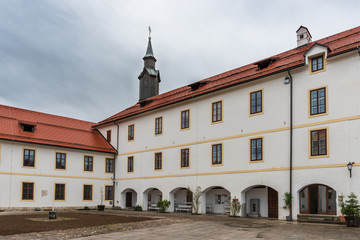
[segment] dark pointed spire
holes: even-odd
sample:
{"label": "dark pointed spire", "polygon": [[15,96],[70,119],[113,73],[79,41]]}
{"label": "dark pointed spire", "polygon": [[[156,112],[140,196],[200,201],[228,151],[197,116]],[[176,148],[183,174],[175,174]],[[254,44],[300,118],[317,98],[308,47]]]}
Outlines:
{"label": "dark pointed spire", "polygon": [[154,56],[151,41],[151,29],[149,26],[149,37],[148,44],[146,52],[146,54],[143,58],[144,62],[144,66],[143,70],[137,79],[141,80],[139,82],[139,101],[141,101],[150,97],[155,96],[159,94],[159,89],[160,77],[159,70],[155,70],[155,62],[157,61]]}
{"label": "dark pointed spire", "polygon": [[153,52],[151,41],[151,37],[149,35],[149,39],[147,48],[146,55],[143,57],[146,58],[151,57],[155,59]]}

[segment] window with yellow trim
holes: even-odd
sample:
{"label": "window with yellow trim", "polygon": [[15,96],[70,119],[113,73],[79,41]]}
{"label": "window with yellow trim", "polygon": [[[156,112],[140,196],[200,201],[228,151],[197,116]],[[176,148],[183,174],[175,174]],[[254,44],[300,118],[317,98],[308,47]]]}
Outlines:
{"label": "window with yellow trim", "polygon": [[310,115],[314,115],[326,113],[327,109],[326,102],[326,89],[324,86],[323,88],[315,89],[310,91]]}
{"label": "window with yellow trim", "polygon": [[22,200],[34,200],[34,183],[32,182],[23,182],[22,185]]}
{"label": "window with yellow trim", "polygon": [[216,144],[212,145],[212,163],[213,165],[222,164],[222,144]]}
{"label": "window with yellow trim", "polygon": [[320,130],[316,130],[310,131],[311,143],[311,156],[318,156],[327,155],[328,151],[327,146],[327,129],[318,129]]}
{"label": "window with yellow trim", "polygon": [[65,200],[65,184],[55,184],[55,200]]}
{"label": "window with yellow trim", "polygon": [[320,55],[322,56],[319,56],[311,58],[311,72],[315,72],[320,71],[324,69],[324,55]]}
{"label": "window with yellow trim", "polygon": [[93,190],[93,186],[91,185],[83,185],[83,200],[88,200],[88,201],[92,200]]}
{"label": "window with yellow trim", "polygon": [[26,167],[34,167],[35,165],[35,150],[28,149],[24,149],[23,154],[23,166]]}

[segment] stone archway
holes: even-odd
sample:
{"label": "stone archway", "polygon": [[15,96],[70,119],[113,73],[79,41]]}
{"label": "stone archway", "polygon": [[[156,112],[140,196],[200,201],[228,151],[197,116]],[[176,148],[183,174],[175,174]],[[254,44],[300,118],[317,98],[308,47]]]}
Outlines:
{"label": "stone archway", "polygon": [[264,185],[255,185],[249,187],[242,191],[242,198],[245,204],[243,205],[245,209],[242,210],[243,216],[246,217],[263,217],[274,218],[278,219],[279,215],[279,211],[278,192],[274,189],[268,186]]}

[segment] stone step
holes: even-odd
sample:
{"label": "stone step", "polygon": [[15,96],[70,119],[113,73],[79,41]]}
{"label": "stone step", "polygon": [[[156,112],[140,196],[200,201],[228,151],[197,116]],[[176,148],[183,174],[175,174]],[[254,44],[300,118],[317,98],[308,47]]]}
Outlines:
{"label": "stone step", "polygon": [[328,215],[310,214],[298,214],[297,217],[297,221],[300,222],[320,223],[337,224],[343,224],[340,220],[339,216],[333,215]]}

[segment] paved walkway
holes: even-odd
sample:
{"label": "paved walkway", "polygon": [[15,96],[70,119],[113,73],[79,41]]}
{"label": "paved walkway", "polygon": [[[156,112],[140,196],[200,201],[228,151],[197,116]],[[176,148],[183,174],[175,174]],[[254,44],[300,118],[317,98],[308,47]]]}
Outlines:
{"label": "paved walkway", "polygon": [[122,232],[117,232],[81,238],[80,239],[94,240],[121,239],[126,239],[137,240],[141,239],[162,240],[164,239],[169,240],[197,240],[204,239],[208,240],[215,239],[278,239],[276,240],[287,239],[295,240],[302,239],[333,239],[360,240],[360,228],[348,228],[344,225],[315,224],[280,221],[281,220],[255,219],[233,218],[226,216],[195,216],[186,218],[191,221],[186,221],[169,225],[140,229]]}

